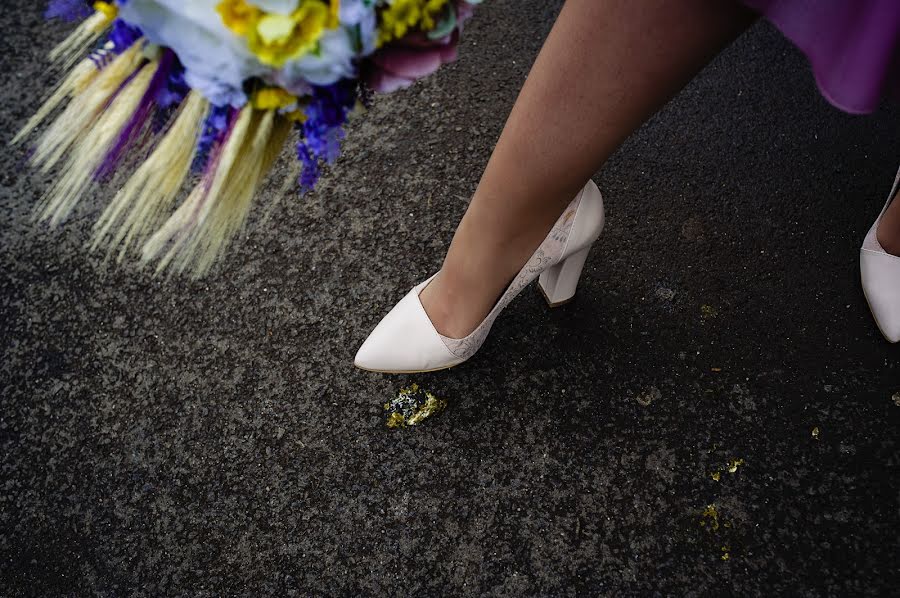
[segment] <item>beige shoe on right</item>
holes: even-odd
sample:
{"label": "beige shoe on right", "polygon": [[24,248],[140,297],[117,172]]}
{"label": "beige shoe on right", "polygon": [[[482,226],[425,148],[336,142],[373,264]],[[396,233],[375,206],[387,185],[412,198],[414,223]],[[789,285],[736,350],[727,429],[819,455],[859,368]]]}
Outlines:
{"label": "beige shoe on right", "polygon": [[864,292],[877,325],[887,340],[893,343],[900,342],[900,257],[887,253],[877,240],[876,231],[883,215],[897,195],[900,188],[900,169],[886,204],[865,238],[860,254],[861,279]]}

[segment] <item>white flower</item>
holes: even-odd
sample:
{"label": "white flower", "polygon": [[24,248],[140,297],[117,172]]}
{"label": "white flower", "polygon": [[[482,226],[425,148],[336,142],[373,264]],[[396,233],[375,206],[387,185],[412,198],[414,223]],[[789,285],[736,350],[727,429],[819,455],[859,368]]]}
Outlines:
{"label": "white flower", "polygon": [[[343,78],[356,78],[355,57],[368,55],[375,51],[376,37],[376,0],[341,0],[338,28],[323,32],[316,49],[288,62],[278,70],[263,64],[249,49],[246,39],[235,34],[225,26],[216,8],[221,0],[129,0],[120,4],[120,16],[124,21],[141,28],[149,42],[173,49],[185,68],[185,81],[215,105],[243,106],[247,101],[243,83],[249,79],[257,77],[270,84],[277,85],[298,96],[310,93],[310,85],[330,85]],[[289,14],[298,8],[301,0],[246,0],[268,13]]]}
{"label": "white flower", "polygon": [[358,24],[369,14],[374,14],[374,0],[342,0],[339,9],[339,17],[341,22],[346,25],[354,25]]}
{"label": "white flower", "polygon": [[278,72],[275,79],[287,89],[291,88],[290,82],[302,79],[314,85],[328,85],[334,83],[343,78],[349,78],[357,76],[353,61],[356,54],[352,39],[347,29],[339,26],[337,29],[325,32],[319,41],[319,51],[309,53],[299,58],[287,62]]}
{"label": "white flower", "polygon": [[360,38],[359,42],[361,46],[360,51],[361,55],[368,56],[376,50],[376,25],[375,0],[342,0],[340,6],[339,19],[342,25],[352,27],[358,27]]}
{"label": "white flower", "polygon": [[245,40],[236,36],[225,27],[215,8],[219,0],[131,0],[120,5],[120,17],[125,21],[140,28],[151,43],[171,48],[177,55],[186,70],[186,82],[215,105],[229,104],[237,107],[243,105],[247,99],[243,91],[243,82],[248,78],[266,75],[271,70],[258,61],[248,49]]}
{"label": "white flower", "polygon": [[288,15],[297,9],[300,0],[247,0],[248,3],[256,6],[262,10],[269,13],[275,13],[283,15]]}

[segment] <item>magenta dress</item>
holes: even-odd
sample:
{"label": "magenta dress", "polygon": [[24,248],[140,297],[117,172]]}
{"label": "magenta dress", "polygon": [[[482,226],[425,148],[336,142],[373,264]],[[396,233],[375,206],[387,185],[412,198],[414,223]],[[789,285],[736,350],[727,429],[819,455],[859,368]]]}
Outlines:
{"label": "magenta dress", "polygon": [[889,95],[900,98],[900,0],[743,0],[745,4],[758,11],[769,20],[807,55],[821,93],[833,105],[849,113],[868,113],[874,111],[883,97]]}

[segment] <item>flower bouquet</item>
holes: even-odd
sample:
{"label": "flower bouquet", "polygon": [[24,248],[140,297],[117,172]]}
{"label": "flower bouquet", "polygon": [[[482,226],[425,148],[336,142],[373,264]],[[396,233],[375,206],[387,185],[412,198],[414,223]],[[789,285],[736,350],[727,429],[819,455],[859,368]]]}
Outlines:
{"label": "flower bouquet", "polygon": [[130,248],[140,246],[142,262],[156,262],[156,269],[203,275],[244,224],[256,191],[292,135],[296,141],[298,187],[305,191],[314,187],[323,165],[338,157],[344,126],[355,107],[366,102],[370,92],[389,92],[407,86],[455,58],[461,27],[481,0],[121,0],[89,4],[82,0],[53,0],[46,16],[82,22],[49,56],[65,73],[55,90],[13,140],[17,144],[41,127],[29,158],[33,166],[58,175],[38,206],[38,216],[56,225],[85,197],[103,183],[115,180],[118,191],[95,224],[92,247],[105,246],[121,260]]}

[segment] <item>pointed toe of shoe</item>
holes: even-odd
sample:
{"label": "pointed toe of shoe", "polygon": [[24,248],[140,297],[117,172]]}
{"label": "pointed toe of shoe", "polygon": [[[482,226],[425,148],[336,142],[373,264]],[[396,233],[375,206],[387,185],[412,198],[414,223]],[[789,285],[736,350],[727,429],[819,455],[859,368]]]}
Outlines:
{"label": "pointed toe of shoe", "polygon": [[359,368],[367,370],[378,371],[383,371],[389,364],[389,360],[384,356],[388,353],[385,349],[385,339],[370,335],[359,348],[354,359],[354,365]]}
{"label": "pointed toe of shoe", "polygon": [[876,301],[870,300],[870,306],[878,327],[885,339],[892,343],[896,343],[900,342],[900,314],[900,310],[896,307],[892,310],[878,308]]}
{"label": "pointed toe of shoe", "polygon": [[863,250],[861,254],[861,272],[862,284],[865,295],[877,324],[885,338],[893,343],[900,342],[900,258],[883,252]]}
{"label": "pointed toe of shoe", "polygon": [[354,362],[356,367],[366,370],[387,373],[412,373],[437,370],[451,367],[463,361],[450,352],[433,326],[419,299],[419,293],[426,283],[422,283],[407,294],[380,322],[358,350]]}
{"label": "pointed toe of shoe", "polygon": [[896,326],[891,330],[882,330],[882,333],[888,341],[892,343],[896,343],[900,342],[900,326]]}

